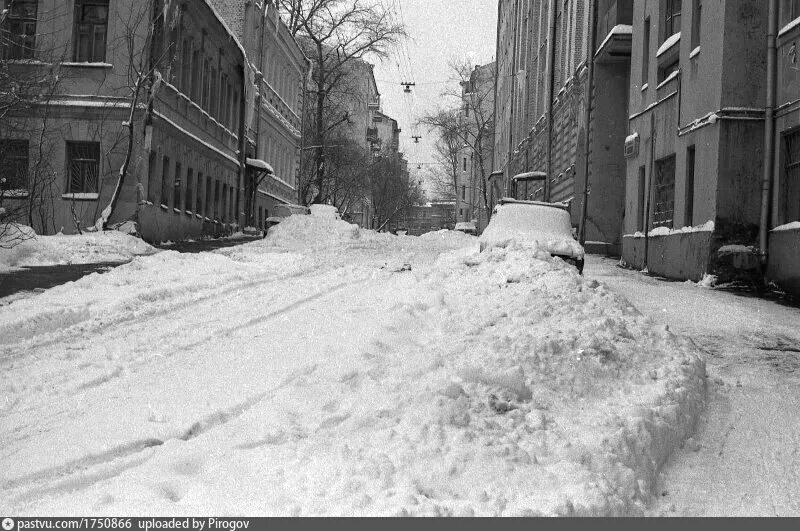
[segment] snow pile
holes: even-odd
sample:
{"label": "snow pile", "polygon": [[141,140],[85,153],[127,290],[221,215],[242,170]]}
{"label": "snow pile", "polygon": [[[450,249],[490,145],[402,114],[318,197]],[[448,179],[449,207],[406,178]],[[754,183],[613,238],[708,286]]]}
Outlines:
{"label": "snow pile", "polygon": [[[103,275],[95,275],[0,308],[2,363],[0,449],[0,512],[12,514],[309,515],[543,515],[638,514],[651,495],[660,466],[691,432],[704,402],[704,365],[693,346],[641,315],[627,301],[540,250],[514,243],[478,254],[474,238],[447,230],[420,238],[375,237],[367,241],[327,238],[341,221],[294,215],[283,229],[315,243],[328,239],[331,246],[293,252],[256,242],[218,252],[187,256],[169,251],[142,258]],[[376,267],[375,255],[407,260],[409,268]],[[441,254],[461,237],[472,245]]]}
{"label": "snow pile", "polygon": [[10,249],[0,248],[0,270],[8,270],[21,267],[95,263],[102,262],[122,262],[130,260],[135,256],[154,254],[156,249],[138,238],[115,231],[110,231],[72,235],[37,236],[30,227],[19,225],[16,229],[26,234],[26,240]]}
{"label": "snow pile", "polygon": [[287,217],[277,225],[269,229],[266,240],[270,245],[284,247],[304,247],[331,246],[337,243],[358,240],[361,236],[359,226],[341,220],[335,208],[325,205],[312,205],[312,215],[295,215]]}

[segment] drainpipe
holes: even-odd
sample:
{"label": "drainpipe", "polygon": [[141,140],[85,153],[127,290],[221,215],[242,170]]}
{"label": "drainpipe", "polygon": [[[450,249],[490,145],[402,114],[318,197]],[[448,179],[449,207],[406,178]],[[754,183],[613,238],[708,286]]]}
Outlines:
{"label": "drainpipe", "polygon": [[585,245],[586,235],[586,224],[588,208],[589,190],[590,162],[592,107],[594,103],[594,94],[593,89],[594,82],[597,12],[597,0],[590,0],[589,26],[587,58],[588,67],[586,89],[585,129],[584,148],[585,159],[584,178],[584,187],[579,230],[579,241],[581,245]]}
{"label": "drainpipe", "polygon": [[[498,0],[498,14],[496,27],[495,66],[494,71],[493,102],[493,113],[492,117],[493,121],[492,142],[491,163],[491,173],[493,174],[496,170],[497,135],[500,130],[498,126],[498,115],[497,110],[498,94],[497,90],[498,86],[500,66],[499,59],[496,55],[500,45],[500,14],[502,7],[502,0]],[[493,187],[493,182],[488,184]]]}
{"label": "drainpipe", "polygon": [[776,39],[778,28],[778,0],[769,0],[769,13],[767,35],[767,81],[765,115],[764,154],[759,239],[759,253],[762,266],[767,265],[768,255],[768,235],[770,215],[770,208],[774,171],[775,141],[775,110],[777,79],[777,56]]}
{"label": "drainpipe", "polygon": [[656,139],[655,118],[655,110],[650,110],[650,117],[651,141],[649,172],[649,178],[647,181],[647,198],[645,212],[645,222],[644,226],[645,242],[643,270],[648,269],[649,263],[649,233],[651,202],[651,197],[653,192],[654,172],[655,148]]}
{"label": "drainpipe", "polygon": [[513,168],[512,160],[514,151],[514,122],[515,104],[517,96],[517,63],[518,27],[518,20],[519,0],[515,0],[513,8],[514,9],[512,30],[514,34],[513,48],[511,66],[511,94],[508,145],[508,156],[506,168],[508,170],[504,184],[504,193],[508,195],[510,186]]}
{"label": "drainpipe", "polygon": [[548,58],[548,91],[547,114],[547,134],[546,139],[547,143],[546,150],[546,176],[544,190],[544,201],[549,203],[551,192],[551,181],[553,170],[552,158],[553,112],[553,100],[555,84],[555,64],[556,14],[557,4],[556,0],[550,0],[548,17],[549,19]]}

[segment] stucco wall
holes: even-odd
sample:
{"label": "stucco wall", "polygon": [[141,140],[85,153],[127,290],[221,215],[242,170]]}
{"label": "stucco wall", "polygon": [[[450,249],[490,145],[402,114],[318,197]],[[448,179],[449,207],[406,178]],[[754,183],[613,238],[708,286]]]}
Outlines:
{"label": "stucco wall", "polygon": [[775,282],[781,287],[796,296],[800,296],[800,229],[795,230],[775,231],[770,232],[770,247],[767,274],[768,279]]}

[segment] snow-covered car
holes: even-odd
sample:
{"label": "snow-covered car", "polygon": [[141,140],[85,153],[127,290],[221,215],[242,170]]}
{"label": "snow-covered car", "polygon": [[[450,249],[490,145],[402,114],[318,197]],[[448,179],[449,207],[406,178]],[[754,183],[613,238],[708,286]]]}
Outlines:
{"label": "snow-covered car", "polygon": [[273,226],[278,224],[286,218],[293,215],[310,215],[310,209],[305,206],[289,204],[279,204],[272,208],[272,215],[266,218],[265,223],[265,230],[267,230]]}
{"label": "snow-covered car", "polygon": [[583,248],[574,237],[567,205],[560,203],[548,203],[533,201],[526,201],[503,198],[495,207],[489,224],[480,237],[480,250],[482,251],[496,247],[506,247],[512,240],[520,243],[535,242],[538,248],[575,265],[581,275],[583,270],[585,253]]}
{"label": "snow-covered car", "polygon": [[477,229],[474,222],[457,222],[455,226],[454,230],[457,231],[472,235],[477,235]]}

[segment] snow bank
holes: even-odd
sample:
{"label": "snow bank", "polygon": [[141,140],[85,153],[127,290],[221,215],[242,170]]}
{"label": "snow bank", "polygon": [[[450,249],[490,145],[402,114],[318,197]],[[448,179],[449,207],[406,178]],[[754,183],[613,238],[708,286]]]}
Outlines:
{"label": "snow bank", "polygon": [[800,221],[796,221],[790,223],[779,226],[771,230],[773,231],[781,231],[800,230]]}
{"label": "snow bank", "polygon": [[39,236],[29,227],[17,225],[17,231],[25,234],[25,241],[9,249],[0,248],[0,271],[23,267],[106,262],[125,262],[136,256],[152,254],[158,251],[140,239],[117,231],[110,231],[72,235]]}
{"label": "snow bank", "polygon": [[[683,234],[699,232],[713,232],[715,229],[714,221],[710,220],[703,224],[695,226],[689,226],[676,229],[671,229],[667,227],[657,227],[651,230],[648,234],[649,237],[669,236],[676,234]],[[645,238],[644,232],[638,231],[633,234],[627,234],[623,237]]]}
{"label": "snow bank", "polygon": [[[514,243],[478,254],[474,238],[447,230],[412,239],[364,232],[354,241],[343,221],[294,215],[266,240],[193,256],[165,251],[114,269],[0,308],[0,366],[7,377],[0,384],[1,405],[0,512],[11,514],[311,515],[639,515],[655,487],[658,471],[673,450],[691,433],[704,402],[705,366],[692,344],[653,324],[622,298],[542,251]],[[292,247],[299,241],[319,245],[307,252],[266,244],[273,236]],[[407,260],[409,268],[378,267],[378,260]]]}

